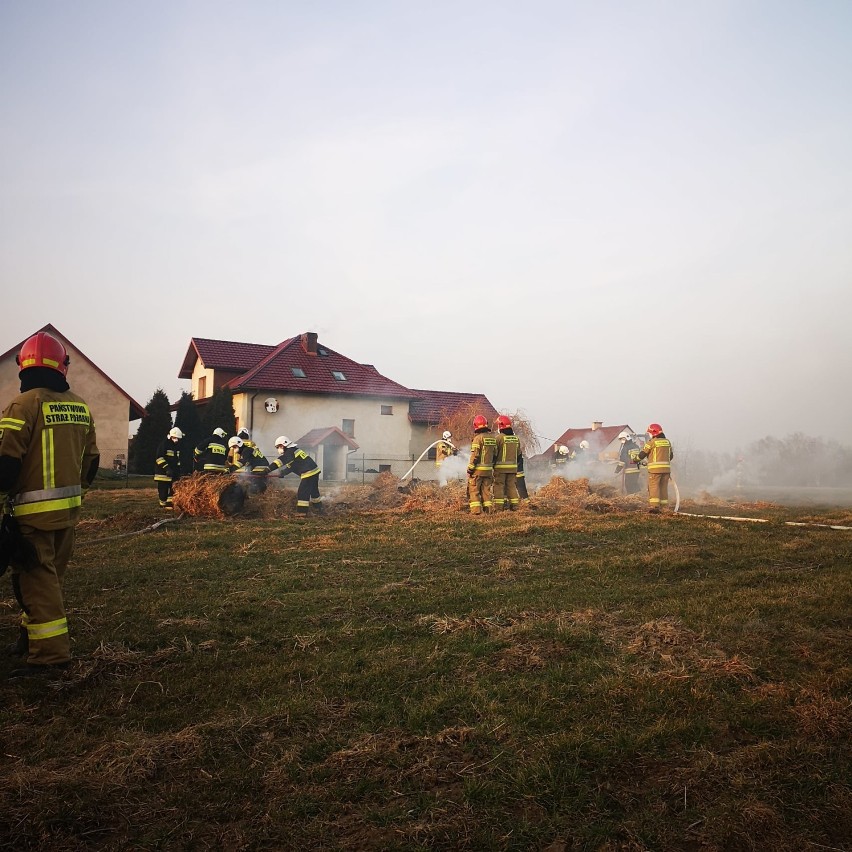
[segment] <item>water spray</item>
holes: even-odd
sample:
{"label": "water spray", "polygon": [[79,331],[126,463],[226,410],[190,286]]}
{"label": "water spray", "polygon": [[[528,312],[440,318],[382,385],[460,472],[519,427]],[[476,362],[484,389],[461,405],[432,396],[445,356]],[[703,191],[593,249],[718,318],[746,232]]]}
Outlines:
{"label": "water spray", "polygon": [[440,443],[444,443],[450,446],[456,452],[459,450],[450,442],[452,441],[441,438],[426,447],[425,449],[407,472],[400,477],[402,481],[413,471],[416,466],[432,448],[437,446]]}

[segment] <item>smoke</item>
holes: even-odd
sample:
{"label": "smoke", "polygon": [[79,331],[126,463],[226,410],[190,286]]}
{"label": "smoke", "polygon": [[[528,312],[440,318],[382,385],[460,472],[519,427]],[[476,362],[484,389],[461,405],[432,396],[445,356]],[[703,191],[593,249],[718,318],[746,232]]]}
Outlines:
{"label": "smoke", "polygon": [[470,455],[470,447],[459,448],[458,455],[446,457],[438,469],[438,480],[441,487],[445,487],[449,481],[460,480],[466,479],[467,475],[467,461]]}

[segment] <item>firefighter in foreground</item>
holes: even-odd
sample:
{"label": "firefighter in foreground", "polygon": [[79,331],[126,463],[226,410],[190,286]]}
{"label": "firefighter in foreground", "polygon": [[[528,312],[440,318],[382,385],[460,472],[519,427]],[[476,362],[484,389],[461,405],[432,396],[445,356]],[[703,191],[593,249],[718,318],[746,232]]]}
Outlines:
{"label": "firefighter in foreground", "polygon": [[493,502],[495,510],[508,509],[513,511],[517,509],[520,500],[517,484],[518,465],[521,459],[520,440],[514,433],[511,420],[507,415],[499,415],[496,421],[497,434],[496,439],[496,450],[494,463],[493,494]]}
{"label": "firefighter in foreground", "polygon": [[209,474],[225,474],[229,473],[228,462],[228,448],[226,444],[227,435],[224,429],[216,427],[210,436],[195,447],[194,452],[194,470]]}
{"label": "firefighter in foreground", "polygon": [[673,458],[673,450],[671,442],[667,439],[660,425],[652,422],[647,429],[648,439],[638,455],[640,461],[647,458],[649,502],[650,506],[649,512],[656,514],[668,505],[668,485],[671,474],[671,462]]}
{"label": "firefighter in foreground", "polygon": [[629,432],[625,430],[618,435],[620,443],[619,458],[614,472],[622,476],[623,493],[627,495],[634,494],[639,491],[639,481],[640,467],[638,458],[640,449]]}
{"label": "firefighter in foreground", "polygon": [[13,592],[22,610],[20,637],[10,651],[26,658],[26,665],[11,672],[10,679],[55,676],[70,663],[71,651],[62,587],[63,577],[74,547],[75,531],[84,494],[97,474],[99,460],[94,421],[87,403],[70,391],[66,378],[69,358],[63,343],[45,332],[38,332],[24,343],[16,359],[20,369],[20,395],[14,397],[0,418],[0,498],[5,505],[8,501],[28,556],[11,559]]}
{"label": "firefighter in foreground", "polygon": [[281,436],[276,439],[275,445],[280,456],[269,464],[269,472],[279,470],[282,477],[290,473],[294,473],[301,477],[297,492],[297,511],[305,516],[311,507],[321,512],[323,508],[318,484],[321,471],[315,461],[286,436]]}
{"label": "firefighter in foreground", "polygon": [[486,418],[482,415],[476,415],[473,421],[474,435],[472,440],[470,456],[467,469],[468,481],[469,509],[472,514],[489,513],[492,503],[492,496],[494,463],[497,447],[497,439],[492,435]]}
{"label": "firefighter in foreground", "polygon": [[181,457],[180,442],[184,437],[183,431],[176,427],[172,427],[169,431],[157,450],[154,479],[157,484],[159,502],[160,508],[173,509],[173,483],[179,480],[181,476]]}

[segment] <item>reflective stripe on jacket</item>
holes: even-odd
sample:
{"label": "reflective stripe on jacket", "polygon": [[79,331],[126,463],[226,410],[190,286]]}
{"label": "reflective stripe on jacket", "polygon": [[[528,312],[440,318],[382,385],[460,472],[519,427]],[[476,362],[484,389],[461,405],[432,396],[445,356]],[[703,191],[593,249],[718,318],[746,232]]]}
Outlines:
{"label": "reflective stripe on jacket", "polygon": [[649,440],[644,446],[640,454],[640,458],[647,458],[649,463],[647,465],[649,473],[665,473],[670,472],[673,455],[673,449],[671,443],[663,436],[658,436]]}
{"label": "reflective stripe on jacket", "polygon": [[518,469],[518,462],[520,455],[520,445],[519,438],[513,434],[498,433],[496,437],[497,444],[494,465],[494,471],[504,473],[516,473]]}

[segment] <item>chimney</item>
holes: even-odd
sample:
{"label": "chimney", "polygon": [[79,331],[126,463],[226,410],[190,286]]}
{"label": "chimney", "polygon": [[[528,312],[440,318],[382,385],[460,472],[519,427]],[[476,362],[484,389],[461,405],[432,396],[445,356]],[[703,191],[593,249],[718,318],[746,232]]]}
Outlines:
{"label": "chimney", "polygon": [[593,421],[592,424],[592,431],[595,431],[601,428],[603,424],[603,421]]}
{"label": "chimney", "polygon": [[317,333],[311,332],[301,334],[301,345],[305,352],[310,355],[317,355],[317,340],[318,336]]}

